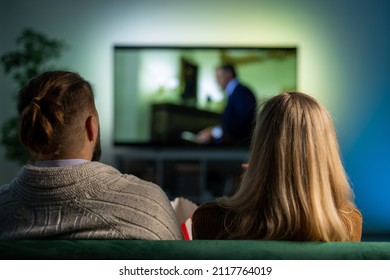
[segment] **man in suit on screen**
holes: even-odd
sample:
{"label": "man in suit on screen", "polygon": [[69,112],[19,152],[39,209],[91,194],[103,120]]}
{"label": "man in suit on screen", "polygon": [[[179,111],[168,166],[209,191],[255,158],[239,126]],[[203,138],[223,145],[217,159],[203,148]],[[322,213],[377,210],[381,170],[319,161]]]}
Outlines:
{"label": "man in suit on screen", "polygon": [[239,82],[234,66],[230,64],[223,64],[216,69],[216,78],[218,83],[228,96],[227,103],[222,115],[220,124],[213,127],[209,127],[202,130],[197,134],[197,142],[200,144],[205,144],[209,143],[222,144],[245,145],[249,143],[256,110],[256,98],[252,91],[247,87]]}

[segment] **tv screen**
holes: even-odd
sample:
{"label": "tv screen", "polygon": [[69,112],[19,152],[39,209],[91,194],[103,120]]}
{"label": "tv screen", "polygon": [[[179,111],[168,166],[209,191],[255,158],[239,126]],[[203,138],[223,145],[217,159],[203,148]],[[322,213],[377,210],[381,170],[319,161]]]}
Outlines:
{"label": "tv screen", "polygon": [[229,47],[205,46],[114,46],[114,145],[133,145],[179,147],[198,146],[194,142],[194,137],[202,128],[218,125],[226,104],[227,96],[217,83],[215,72],[217,66],[228,63],[234,65],[239,81],[253,91],[258,104],[272,96],[281,92],[296,90],[297,86],[297,47],[243,47],[233,46]]}

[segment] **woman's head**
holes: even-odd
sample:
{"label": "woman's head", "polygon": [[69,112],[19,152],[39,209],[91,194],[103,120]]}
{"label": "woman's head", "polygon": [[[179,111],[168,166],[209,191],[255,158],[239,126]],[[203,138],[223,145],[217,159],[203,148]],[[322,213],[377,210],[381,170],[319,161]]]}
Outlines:
{"label": "woman's head", "polygon": [[238,191],[231,201],[239,212],[249,212],[254,211],[260,215],[262,225],[257,233],[267,238],[294,239],[299,239],[299,235],[303,235],[302,239],[316,239],[327,240],[334,239],[336,235],[342,239],[346,238],[338,211],[350,203],[352,194],[340,159],[338,146],[334,127],[329,114],[323,106],[313,98],[303,93],[291,92],[277,95],[266,102],[261,108],[252,137],[249,166]]}
{"label": "woman's head", "polygon": [[77,74],[75,73],[63,71],[48,71],[34,78],[24,87],[20,91],[18,97],[18,109],[20,120],[19,135],[22,143],[32,154],[49,159],[58,157],[70,150],[76,151],[82,147],[84,139],[85,124],[83,116],[90,114],[97,114],[94,102],[93,92],[90,84]]}

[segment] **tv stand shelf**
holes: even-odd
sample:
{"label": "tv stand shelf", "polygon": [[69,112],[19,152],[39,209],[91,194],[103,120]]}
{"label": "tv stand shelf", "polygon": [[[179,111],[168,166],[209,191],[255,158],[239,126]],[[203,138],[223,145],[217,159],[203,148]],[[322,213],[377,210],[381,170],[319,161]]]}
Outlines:
{"label": "tv stand shelf", "polygon": [[248,150],[243,148],[225,148],[221,147],[215,148],[181,148],[175,149],[171,148],[167,149],[123,147],[115,147],[115,160],[117,167],[121,172],[135,175],[145,180],[154,182],[163,188],[171,200],[179,196],[187,198],[197,203],[201,203],[219,196],[231,193],[237,183],[242,173],[241,164],[248,161]]}

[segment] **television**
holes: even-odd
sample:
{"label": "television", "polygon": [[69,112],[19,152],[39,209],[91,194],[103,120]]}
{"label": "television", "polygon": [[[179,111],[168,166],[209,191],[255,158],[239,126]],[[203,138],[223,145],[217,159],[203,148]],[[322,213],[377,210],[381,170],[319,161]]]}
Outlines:
{"label": "television", "polygon": [[194,136],[203,128],[219,124],[221,115],[226,104],[226,95],[217,83],[215,76],[216,67],[225,63],[233,64],[239,80],[253,91],[259,104],[263,101],[281,92],[297,90],[297,47],[276,47],[262,46],[254,47],[232,46],[159,46],[121,45],[114,48],[114,145],[123,145],[159,147],[195,147],[200,145],[194,142]]}

